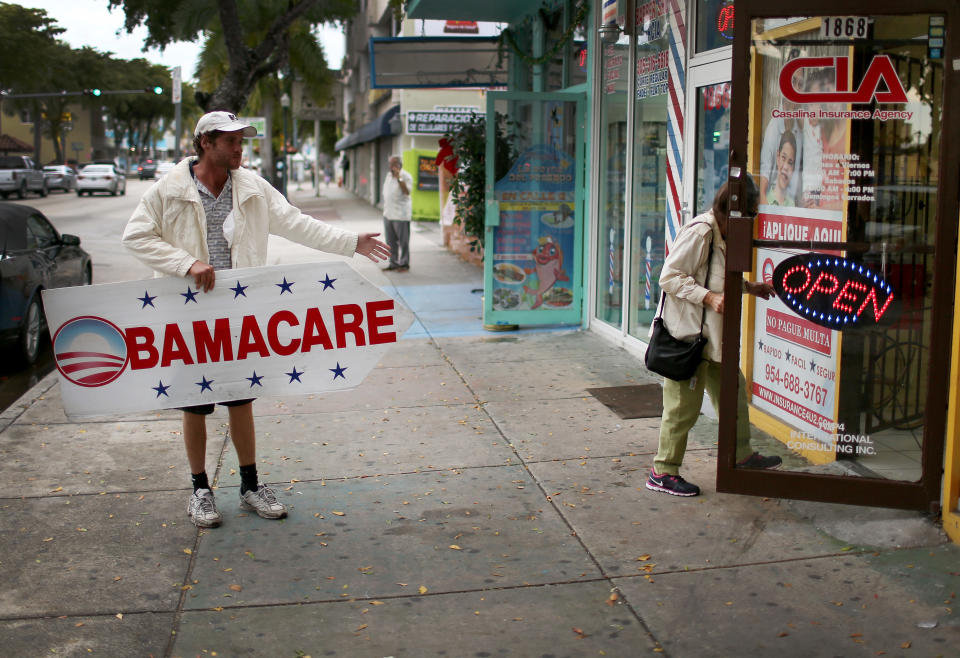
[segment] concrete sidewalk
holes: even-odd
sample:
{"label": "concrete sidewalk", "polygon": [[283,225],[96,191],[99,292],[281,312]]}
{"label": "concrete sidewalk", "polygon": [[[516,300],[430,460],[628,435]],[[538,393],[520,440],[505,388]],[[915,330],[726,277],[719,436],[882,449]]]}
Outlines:
{"label": "concrete sidewalk", "polygon": [[[3,485],[0,545],[0,656],[395,656],[635,656],[656,653],[677,656],[957,656],[960,639],[956,594],[960,586],[960,553],[926,517],[915,513],[719,494],[714,489],[716,423],[703,417],[692,436],[684,475],[705,489],[701,497],[681,500],[642,488],[657,442],[659,419],[621,420],[584,389],[656,381],[634,356],[586,331],[484,333],[480,316],[481,272],[443,250],[437,225],[417,225],[413,230],[411,271],[391,274],[355,258],[356,269],[411,307],[418,321],[357,390],[333,395],[256,401],[259,471],[291,509],[289,519],[271,522],[239,511],[239,473],[221,408],[211,420],[208,462],[225,524],[199,532],[184,515],[190,485],[177,412],[149,413],[72,424],[63,416],[56,379],[49,376],[0,417],[0,481]],[[378,211],[333,187],[318,199],[305,192],[291,194],[308,212],[356,231],[381,230]],[[277,239],[272,245],[274,262],[312,261],[323,256]]]}

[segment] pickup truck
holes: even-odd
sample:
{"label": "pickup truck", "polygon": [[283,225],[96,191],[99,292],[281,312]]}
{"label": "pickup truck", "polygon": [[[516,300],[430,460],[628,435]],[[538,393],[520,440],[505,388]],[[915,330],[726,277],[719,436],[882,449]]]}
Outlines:
{"label": "pickup truck", "polygon": [[46,197],[48,193],[47,184],[42,169],[36,166],[29,156],[0,155],[0,195],[4,200],[12,193],[16,194],[18,199],[23,199],[29,191],[37,192],[41,197]]}

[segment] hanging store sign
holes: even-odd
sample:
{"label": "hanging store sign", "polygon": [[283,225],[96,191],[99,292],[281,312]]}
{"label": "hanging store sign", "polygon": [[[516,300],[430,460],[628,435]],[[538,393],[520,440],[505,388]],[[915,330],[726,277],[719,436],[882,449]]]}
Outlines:
{"label": "hanging store sign", "polygon": [[838,256],[812,252],[791,257],[781,262],[773,272],[773,285],[778,297],[799,315],[816,324],[829,329],[840,330],[849,327],[879,323],[887,314],[895,298],[894,290],[882,277],[860,263]]}
{"label": "hanging store sign", "polygon": [[462,125],[469,122],[476,117],[484,114],[471,109],[463,110],[443,110],[407,111],[407,134],[441,135],[455,131]]}

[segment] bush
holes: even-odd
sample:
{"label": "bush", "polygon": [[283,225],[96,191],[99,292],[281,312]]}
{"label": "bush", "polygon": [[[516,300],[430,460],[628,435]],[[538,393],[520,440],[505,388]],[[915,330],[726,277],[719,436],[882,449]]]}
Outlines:
{"label": "bush", "polygon": [[[445,135],[458,159],[458,172],[451,185],[451,193],[457,201],[455,220],[463,226],[465,235],[471,238],[471,251],[480,251],[484,248],[486,200],[485,195],[486,173],[486,120],[484,116],[475,114],[455,131]],[[498,181],[507,174],[515,159],[516,155],[512,142],[507,133],[507,117],[497,112],[496,120],[494,177]]]}

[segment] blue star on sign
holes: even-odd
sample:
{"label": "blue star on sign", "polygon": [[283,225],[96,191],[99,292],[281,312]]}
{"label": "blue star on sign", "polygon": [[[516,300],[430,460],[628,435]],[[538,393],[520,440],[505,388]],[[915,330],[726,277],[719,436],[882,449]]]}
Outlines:
{"label": "blue star on sign", "polygon": [[338,361],[335,369],[328,369],[334,373],[334,380],[339,377],[345,379],[344,371],[349,368],[340,366]]}
{"label": "blue star on sign", "polygon": [[249,381],[251,381],[250,387],[252,388],[255,385],[262,386],[261,380],[263,379],[263,376],[258,376],[254,370],[252,377],[246,378]]}
{"label": "blue star on sign", "polygon": [[186,293],[179,293],[186,298],[184,304],[186,304],[192,301],[195,303],[199,303],[196,300],[196,296],[199,291],[192,291],[189,285]]}
{"label": "blue star on sign", "polygon": [[810,364],[810,369],[811,371],[815,370],[816,365],[812,358]]}
{"label": "blue star on sign", "polygon": [[283,283],[274,284],[281,288],[281,296],[285,292],[290,292],[292,295],[292,286],[295,282],[288,282],[284,276]]}
{"label": "blue star on sign", "polygon": [[330,279],[329,274],[325,274],[325,279],[317,281],[324,285],[323,289],[324,291],[328,289],[334,289],[333,283],[338,279]]}
{"label": "blue star on sign", "polygon": [[302,383],[300,377],[305,371],[298,371],[294,365],[292,372],[283,373],[290,377],[290,381],[287,383],[292,383],[295,381]]}
{"label": "blue star on sign", "polygon": [[202,382],[196,382],[197,385],[201,387],[201,393],[205,390],[210,390],[212,393],[212,389],[211,385],[216,380],[208,380],[202,375]]}
{"label": "blue star on sign", "polygon": [[238,296],[242,296],[246,297],[245,290],[250,286],[243,286],[242,287],[238,280],[235,288],[230,288],[235,294],[235,300]]}
{"label": "blue star on sign", "polygon": [[152,387],[152,390],[155,390],[157,393],[157,399],[162,395],[169,397],[167,391],[171,386],[164,386],[160,379],[157,387]]}
{"label": "blue star on sign", "polygon": [[148,305],[152,307],[156,308],[154,304],[153,305],[153,300],[156,299],[156,296],[150,296],[147,290],[142,298],[136,298],[142,302],[142,309],[147,307]]}

